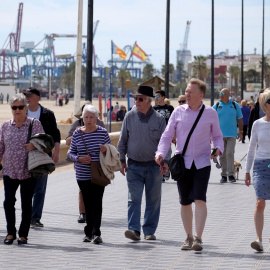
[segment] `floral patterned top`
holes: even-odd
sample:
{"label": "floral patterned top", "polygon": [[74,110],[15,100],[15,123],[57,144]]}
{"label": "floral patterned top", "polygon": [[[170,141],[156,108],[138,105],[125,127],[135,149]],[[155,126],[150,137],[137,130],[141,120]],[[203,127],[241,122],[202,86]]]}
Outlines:
{"label": "floral patterned top", "polygon": [[[27,167],[28,153],[24,145],[26,144],[28,133],[29,126],[32,118],[27,117],[27,118],[20,128],[18,127],[14,121],[14,119],[6,121],[2,124],[0,131],[0,163],[4,158],[3,165],[2,175],[8,176],[12,179],[17,179],[22,180],[31,177],[31,175],[28,170]],[[38,133],[44,133],[43,127],[39,121],[35,119],[33,124],[32,131],[32,136]]]}

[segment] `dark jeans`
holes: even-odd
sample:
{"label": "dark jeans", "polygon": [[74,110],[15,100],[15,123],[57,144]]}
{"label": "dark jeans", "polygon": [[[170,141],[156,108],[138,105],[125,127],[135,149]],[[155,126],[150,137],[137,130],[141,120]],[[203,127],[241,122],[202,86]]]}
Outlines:
{"label": "dark jeans", "polygon": [[41,178],[37,178],[36,186],[34,191],[33,202],[32,216],[32,220],[40,221],[41,220],[44,203],[46,191],[48,175],[45,175]]}
{"label": "dark jeans", "polygon": [[100,186],[92,183],[90,179],[86,181],[77,181],[78,184],[83,196],[83,200],[85,205],[86,221],[87,225],[85,226],[84,231],[86,236],[91,237],[94,235],[96,236],[100,236],[101,234],[100,228],[101,224],[102,212],[102,203],[103,195],[105,187]]}
{"label": "dark jeans", "polygon": [[12,179],[7,176],[3,176],[4,184],[5,197],[4,204],[4,208],[6,217],[7,227],[7,235],[13,235],[16,239],[16,229],[15,225],[16,223],[15,212],[16,192],[20,184],[21,204],[21,208],[22,212],[21,217],[22,217],[20,226],[19,231],[19,237],[27,237],[29,232],[32,212],[32,199],[36,183],[36,178],[29,178],[24,180]]}

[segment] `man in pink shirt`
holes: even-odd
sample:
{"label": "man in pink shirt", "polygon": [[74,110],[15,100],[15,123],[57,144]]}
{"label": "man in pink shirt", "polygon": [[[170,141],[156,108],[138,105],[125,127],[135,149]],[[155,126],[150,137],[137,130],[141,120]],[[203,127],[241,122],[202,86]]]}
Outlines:
{"label": "man in pink shirt", "polygon": [[[223,139],[219,124],[219,120],[216,111],[209,106],[205,106],[203,113],[191,137],[184,157],[186,173],[177,183],[181,207],[181,215],[187,238],[181,248],[183,250],[191,250],[199,251],[203,249],[202,242],[202,236],[207,216],[206,195],[211,168],[210,157],[215,158],[223,152]],[[165,130],[160,140],[156,154],[156,161],[159,165],[163,165],[161,169],[162,173],[166,173],[168,169],[168,164],[162,162],[167,153],[173,137],[176,131],[176,137],[177,141],[175,154],[182,153],[187,137],[203,105],[202,101],[204,97],[206,89],[206,83],[197,79],[191,79],[188,85],[185,93],[187,104],[177,107],[172,114]],[[196,234],[193,239],[192,223],[193,217],[192,206],[192,202],[195,202],[195,230]],[[215,154],[211,155],[211,139],[216,149]]]}

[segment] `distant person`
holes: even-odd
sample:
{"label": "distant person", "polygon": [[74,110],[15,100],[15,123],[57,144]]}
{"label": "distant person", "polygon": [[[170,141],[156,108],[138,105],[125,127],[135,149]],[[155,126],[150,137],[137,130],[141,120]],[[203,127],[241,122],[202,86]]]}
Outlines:
{"label": "distant person", "polygon": [[[82,113],[85,106],[85,105],[90,104],[91,104],[91,101],[85,101],[84,103],[78,112],[74,116],[79,119],[75,121],[74,121],[70,128],[70,129],[66,138],[66,145],[70,146],[73,134],[76,129],[84,125],[82,117]],[[83,199],[82,193],[80,189],[79,190],[79,194],[78,198],[79,204],[79,212],[78,223],[84,223],[86,222],[85,205]],[[97,125],[102,127],[105,128],[104,122],[99,119],[97,119]]]}
{"label": "distant person", "polygon": [[179,95],[178,98],[178,102],[179,106],[185,104],[186,104],[186,96],[184,95]]}
{"label": "distant person", "polygon": [[245,138],[247,134],[248,124],[250,113],[250,109],[247,105],[247,101],[246,100],[242,100],[241,103],[241,109],[243,117],[243,134],[242,143],[245,143]]}
{"label": "distant person", "polygon": [[114,108],[114,109],[117,113],[120,107],[118,102],[116,102],[116,104]]}
{"label": "distant person", "polygon": [[[54,141],[54,151],[52,155],[51,151],[49,154],[52,158],[56,165],[58,163],[60,150],[60,142],[61,138],[59,129],[58,129],[54,113],[50,110],[46,108],[39,104],[40,98],[40,91],[33,87],[29,87],[24,93],[28,102],[28,106],[27,115],[32,118],[38,119],[41,123],[46,134],[51,135]],[[44,225],[41,220],[45,198],[47,183],[48,175],[44,175],[42,178],[38,178],[37,181],[34,193],[33,202],[33,208],[31,226],[34,227],[43,227]]]}
{"label": "distant person", "polygon": [[7,94],[7,104],[9,101],[9,94]]}
{"label": "distant person", "polygon": [[[250,114],[248,126],[248,137],[250,140],[252,128],[254,122],[260,118],[264,117],[265,115],[265,113],[260,106],[259,101],[257,101],[254,105],[254,109],[252,109]],[[261,95],[264,91],[264,89],[263,88],[259,93],[259,97],[260,97],[260,93]]]}
{"label": "distant person", "polygon": [[170,99],[166,98],[165,97],[164,102],[165,104],[170,105],[171,104]]}
{"label": "distant person", "polygon": [[[226,183],[229,177],[229,182],[232,183],[236,182],[234,174],[234,155],[235,151],[236,139],[237,137],[241,142],[243,138],[243,116],[239,104],[231,99],[230,98],[230,93],[229,89],[225,88],[220,91],[219,95],[220,97],[220,101],[216,103],[213,107],[217,112],[219,118],[219,122],[221,130],[223,135],[224,147],[224,152],[220,158],[220,162],[222,167],[221,178],[220,183]],[[237,128],[237,124],[239,128],[239,134]]]}
{"label": "distant person", "polygon": [[[27,244],[32,212],[32,199],[36,184],[36,178],[33,178],[28,170],[28,151],[31,151],[35,149],[32,143],[27,143],[28,139],[29,127],[31,122],[31,118],[27,116],[27,100],[23,94],[17,94],[10,99],[10,106],[12,111],[13,119],[4,122],[1,127],[0,132],[0,165],[3,158],[3,169],[2,171],[4,187],[4,207],[7,225],[7,235],[3,243],[10,246],[17,237],[15,208],[16,196],[16,191],[20,185],[21,209],[21,220],[18,232],[19,235],[18,244]],[[34,120],[31,135],[32,136],[38,133],[44,133],[41,123],[37,120]]]}
{"label": "distant person", "polygon": [[249,109],[250,107],[250,111],[252,111],[254,108],[254,102],[253,101],[249,101],[248,104]]}
{"label": "distant person", "polygon": [[69,94],[65,94],[65,105],[67,105],[69,101]]}
{"label": "distant person", "polygon": [[256,204],[254,216],[254,220],[256,231],[257,236],[256,240],[251,243],[251,247],[257,251],[263,251],[262,236],[263,229],[264,225],[264,212],[266,204],[266,200],[270,200],[270,170],[269,166],[270,162],[270,147],[269,149],[270,141],[270,88],[267,88],[264,92],[260,94],[259,99],[259,103],[260,107],[266,115],[265,116],[254,121],[252,130],[249,148],[247,156],[246,166],[245,183],[248,187],[251,183],[251,179],[250,172],[253,165],[253,186],[255,190],[256,196]]}
{"label": "distant person", "polygon": [[134,97],[130,95],[129,100],[129,106],[130,106],[129,110],[133,110],[132,109],[134,106]]}
{"label": "distant person", "polygon": [[126,113],[125,111],[125,107],[122,105],[121,104],[120,109],[117,113],[117,117],[116,121],[123,121]]}
{"label": "distant person", "polygon": [[252,96],[250,96],[250,100],[254,103],[255,103],[254,97]]}
{"label": "distant person", "polygon": [[111,101],[109,98],[106,105],[107,108],[107,112],[109,112],[111,108]]}

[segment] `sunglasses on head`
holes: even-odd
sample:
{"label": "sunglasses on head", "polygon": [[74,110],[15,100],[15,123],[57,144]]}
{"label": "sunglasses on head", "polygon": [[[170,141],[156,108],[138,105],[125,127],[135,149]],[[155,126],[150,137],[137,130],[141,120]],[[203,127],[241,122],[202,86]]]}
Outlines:
{"label": "sunglasses on head", "polygon": [[221,166],[216,158],[214,158],[213,161],[216,165],[216,168],[220,169],[221,167]]}
{"label": "sunglasses on head", "polygon": [[179,104],[184,103],[187,101],[185,100],[178,100],[178,102]]}
{"label": "sunglasses on head", "polygon": [[19,105],[21,106],[13,106],[12,107],[11,106],[12,110],[18,110],[16,109],[23,110],[25,106],[23,105]]}
{"label": "sunglasses on head", "polygon": [[136,102],[138,99],[141,103],[142,102],[145,100],[141,97],[136,97],[134,98]]}
{"label": "sunglasses on head", "polygon": [[270,104],[270,99],[269,99],[265,102],[268,104]]}
{"label": "sunglasses on head", "polygon": [[221,95],[225,96],[225,93],[219,93],[219,95]]}

